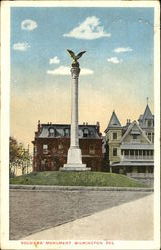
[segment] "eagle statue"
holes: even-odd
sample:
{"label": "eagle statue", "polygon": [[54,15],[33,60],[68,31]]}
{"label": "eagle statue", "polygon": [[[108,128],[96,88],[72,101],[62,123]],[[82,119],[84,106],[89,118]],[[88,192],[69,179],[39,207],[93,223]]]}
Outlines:
{"label": "eagle statue", "polygon": [[73,68],[75,65],[75,67],[79,67],[79,64],[77,60],[81,57],[82,57],[82,55],[87,51],[83,51],[79,53],[78,53],[76,56],[74,52],[68,49],[67,48],[68,53],[69,53],[73,60],[72,64]]}

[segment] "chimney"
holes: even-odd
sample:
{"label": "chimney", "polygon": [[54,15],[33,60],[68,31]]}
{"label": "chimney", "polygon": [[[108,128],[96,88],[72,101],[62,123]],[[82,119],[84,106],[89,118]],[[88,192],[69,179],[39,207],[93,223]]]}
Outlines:
{"label": "chimney", "polygon": [[126,125],[129,126],[131,122],[130,123],[130,119],[127,119],[127,121]]}
{"label": "chimney", "polygon": [[40,132],[40,128],[41,124],[40,126],[40,120],[38,120],[38,132]]}
{"label": "chimney", "polygon": [[96,123],[97,127],[100,127],[100,124],[98,120]]}
{"label": "chimney", "polygon": [[96,125],[96,129],[99,135],[100,135],[100,124],[97,120]]}

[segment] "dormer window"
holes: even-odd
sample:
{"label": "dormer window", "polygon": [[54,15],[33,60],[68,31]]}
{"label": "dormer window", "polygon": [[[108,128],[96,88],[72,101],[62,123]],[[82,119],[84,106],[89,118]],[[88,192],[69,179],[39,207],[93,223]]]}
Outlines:
{"label": "dormer window", "polygon": [[69,128],[65,128],[64,131],[64,135],[65,137],[69,137],[70,136],[70,132]]}
{"label": "dormer window", "polygon": [[89,131],[86,127],[83,131],[83,137],[88,137],[89,133]]}
{"label": "dormer window", "polygon": [[55,136],[55,129],[53,128],[49,128],[49,136]]}

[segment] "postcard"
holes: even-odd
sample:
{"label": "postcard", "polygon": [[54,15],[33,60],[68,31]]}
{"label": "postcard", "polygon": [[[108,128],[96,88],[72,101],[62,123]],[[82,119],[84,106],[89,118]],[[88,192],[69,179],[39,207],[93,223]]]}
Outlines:
{"label": "postcard", "polygon": [[160,249],[160,139],[160,55],[159,51],[160,37],[159,3],[155,1],[2,1],[1,30],[2,49],[1,80],[1,202],[1,249],[142,249]]}

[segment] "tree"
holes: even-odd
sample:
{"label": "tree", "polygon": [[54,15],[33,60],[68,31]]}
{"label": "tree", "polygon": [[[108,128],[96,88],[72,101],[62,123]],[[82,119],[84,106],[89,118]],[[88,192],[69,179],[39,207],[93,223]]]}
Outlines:
{"label": "tree", "polygon": [[10,137],[10,163],[15,162],[17,160],[29,160],[30,157],[29,154],[28,150],[27,150],[24,148],[22,143],[18,143],[16,139],[12,137]]}
{"label": "tree", "polygon": [[22,169],[22,173],[24,173],[24,170],[27,165],[28,167],[28,163],[30,160],[29,150],[26,150],[23,145],[22,143],[18,143],[16,139],[12,137],[9,138],[10,142],[9,158],[10,166],[10,176],[14,175],[14,171],[11,169],[13,169],[17,166],[21,167]]}

